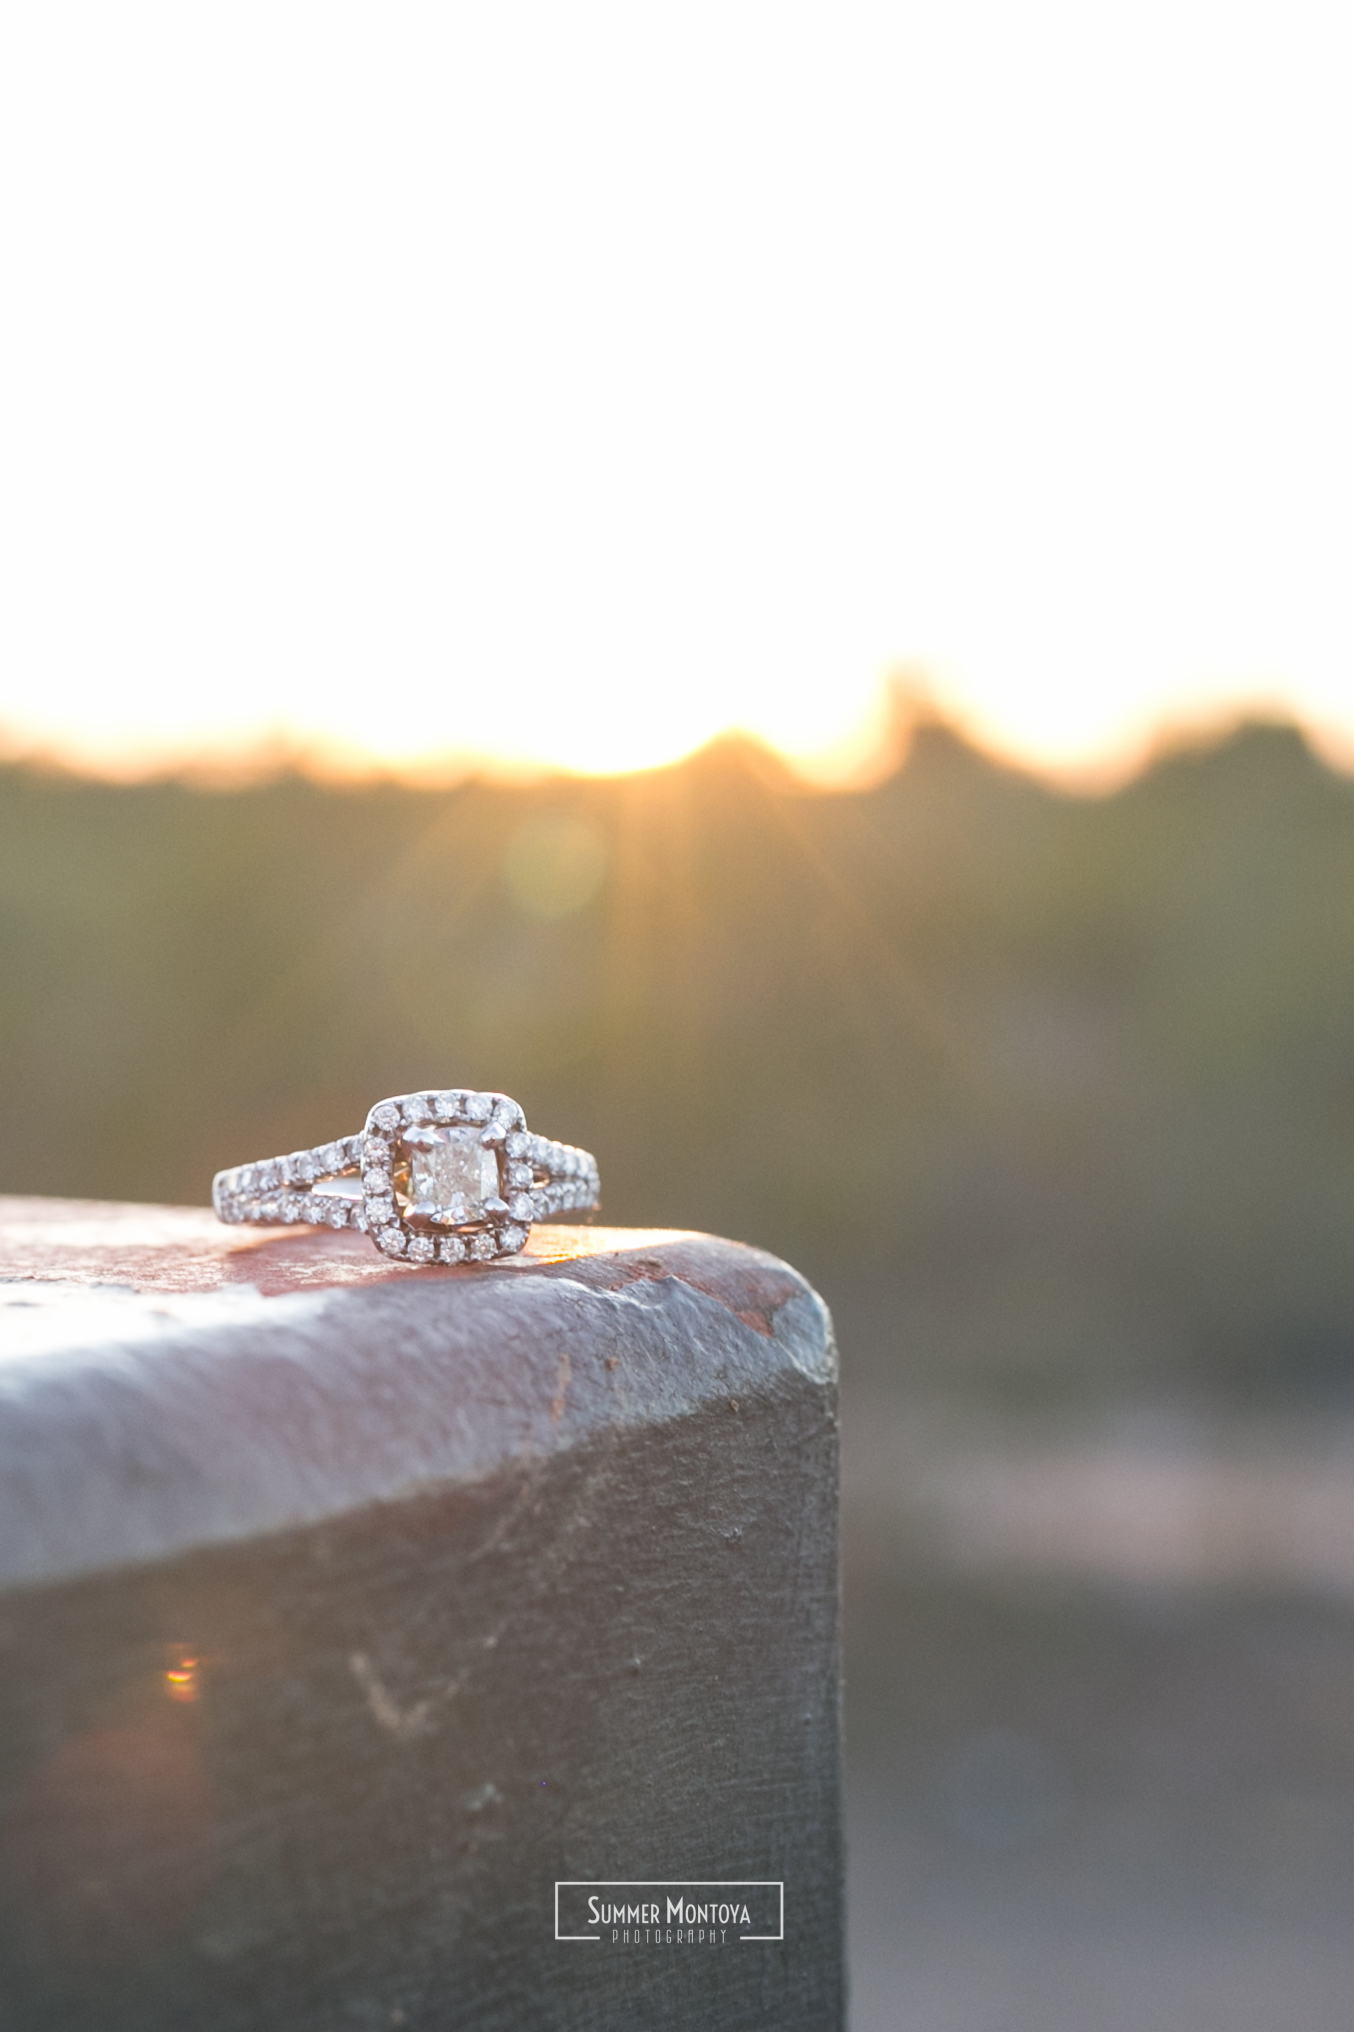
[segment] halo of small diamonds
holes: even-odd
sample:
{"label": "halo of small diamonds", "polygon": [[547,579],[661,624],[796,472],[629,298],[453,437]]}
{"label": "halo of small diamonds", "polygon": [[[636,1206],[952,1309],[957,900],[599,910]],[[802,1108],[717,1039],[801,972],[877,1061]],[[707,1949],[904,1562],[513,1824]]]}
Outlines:
{"label": "halo of small diamonds", "polygon": [[[505,1143],[526,1133],[522,1108],[507,1095],[453,1089],[428,1091],[380,1102],[369,1111],[364,1138],[362,1176],[366,1224],[386,1253],[402,1253],[408,1262],[486,1262],[522,1249],[533,1213],[521,1206],[522,1194],[513,1190]],[[403,1237],[404,1249],[396,1251],[386,1238],[394,1232]]]}

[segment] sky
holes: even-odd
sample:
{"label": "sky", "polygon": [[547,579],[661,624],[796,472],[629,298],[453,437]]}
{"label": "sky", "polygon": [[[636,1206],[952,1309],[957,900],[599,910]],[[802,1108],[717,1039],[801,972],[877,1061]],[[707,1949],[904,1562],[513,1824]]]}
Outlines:
{"label": "sky", "polygon": [[756,732],[825,781],[869,766],[898,680],[999,751],[1057,774],[1112,777],[1159,731],[1250,709],[1298,714],[1332,754],[1354,762],[1354,291],[1349,283],[1354,164],[1349,17],[1306,0],[904,5],[497,0],[494,6],[239,0],[231,7],[53,1],[5,11],[0,42],[0,744],[117,772],[294,751],[329,769],[622,769],[670,759],[729,726]]}

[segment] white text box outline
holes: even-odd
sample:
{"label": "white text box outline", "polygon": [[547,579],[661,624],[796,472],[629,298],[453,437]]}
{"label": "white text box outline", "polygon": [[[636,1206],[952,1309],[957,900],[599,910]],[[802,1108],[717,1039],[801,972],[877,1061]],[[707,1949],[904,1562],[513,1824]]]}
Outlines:
{"label": "white text box outline", "polygon": [[777,1888],[779,1895],[779,1932],[774,1935],[738,1935],[739,1941],[784,1942],[784,1880],[731,1879],[727,1880],[555,1880],[555,1939],[559,1941],[601,1942],[603,1935],[560,1935],[559,1930],[559,1892],[561,1888],[585,1888],[589,1889],[622,1888],[688,1889],[697,1888]]}

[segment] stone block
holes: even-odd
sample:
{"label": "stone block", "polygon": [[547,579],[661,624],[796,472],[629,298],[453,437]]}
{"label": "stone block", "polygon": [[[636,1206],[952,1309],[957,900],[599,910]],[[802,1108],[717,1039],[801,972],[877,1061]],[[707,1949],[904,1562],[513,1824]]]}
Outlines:
{"label": "stone block", "polygon": [[[0,1200],[0,2024],[30,2032],[340,2032],[346,2027],[452,2032],[660,2028],[733,2032],[833,2032],[842,2018],[835,1362],[826,1311],[797,1274],[766,1254],[702,1236],[540,1228],[523,1258],[467,1270],[392,1266],[349,1233],[224,1229],[198,1210]],[[586,1881],[664,1914],[626,1939],[557,1940],[556,1884]],[[667,1903],[729,1904],[742,1884],[783,1884],[783,1940],[745,1939],[765,1922],[672,1926]]]}

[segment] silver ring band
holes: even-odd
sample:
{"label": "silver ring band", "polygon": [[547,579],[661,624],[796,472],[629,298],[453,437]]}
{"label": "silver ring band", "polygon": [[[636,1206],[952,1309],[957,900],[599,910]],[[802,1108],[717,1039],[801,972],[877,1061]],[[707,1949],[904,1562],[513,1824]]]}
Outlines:
{"label": "silver ring band", "polygon": [[426,1091],[378,1102],[370,1111],[363,1131],[311,1149],[222,1170],[213,1180],[213,1207],[222,1222],[277,1225],[301,1223],[365,1231],[386,1255],[415,1263],[488,1261],[524,1248],[533,1221],[597,1209],[600,1189],[597,1162],[588,1152],[529,1132],[520,1106],[507,1095],[456,1089]]}

